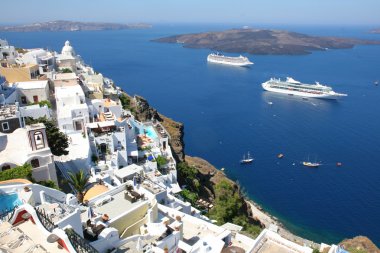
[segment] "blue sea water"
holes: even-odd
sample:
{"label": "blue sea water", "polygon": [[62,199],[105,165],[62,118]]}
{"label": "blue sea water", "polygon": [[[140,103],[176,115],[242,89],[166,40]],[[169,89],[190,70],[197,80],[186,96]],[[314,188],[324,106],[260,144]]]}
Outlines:
{"label": "blue sea water", "polygon": [[[268,56],[248,55],[255,64],[252,68],[238,68],[208,64],[205,59],[210,50],[202,49],[185,49],[181,45],[153,43],[152,39],[174,34],[225,29],[233,26],[189,25],[156,26],[152,29],[119,31],[36,33],[0,33],[0,37],[19,47],[45,47],[59,51],[66,39],[70,40],[77,53],[98,71],[111,78],[130,94],[138,94],[147,98],[151,104],[164,114],[185,124],[186,154],[203,157],[219,168],[224,167],[228,176],[238,181],[250,197],[263,206],[265,210],[276,216],[294,233],[319,242],[338,242],[344,238],[364,234],[380,246],[380,87],[374,86],[374,81],[380,79],[380,46],[357,46],[353,49],[331,50],[300,56]],[[271,77],[285,77],[290,76],[304,82],[318,81],[332,86],[335,91],[350,94],[342,101],[304,100],[296,97],[284,96],[263,91],[260,84]],[[380,39],[380,35],[366,33],[370,27],[275,27],[316,35]],[[247,150],[256,158],[252,165],[241,166],[238,162]],[[323,166],[313,169],[304,167],[299,163],[304,160],[321,161]],[[276,157],[279,152],[286,156],[280,160]],[[341,162],[344,166],[336,167],[336,162]]]}
{"label": "blue sea water", "polygon": [[15,206],[17,206],[22,205],[22,201],[18,198],[18,194],[16,193],[8,193],[6,194],[0,194],[0,214],[4,213],[4,212],[12,210]]}

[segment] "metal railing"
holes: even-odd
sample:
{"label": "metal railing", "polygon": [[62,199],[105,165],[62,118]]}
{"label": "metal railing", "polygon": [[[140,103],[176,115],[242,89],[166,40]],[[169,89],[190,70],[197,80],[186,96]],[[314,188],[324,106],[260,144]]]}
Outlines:
{"label": "metal railing", "polygon": [[65,233],[66,233],[71,244],[76,251],[78,253],[99,253],[96,249],[85,240],[71,228],[67,228],[69,229],[65,229]]}
{"label": "metal railing", "polygon": [[35,209],[37,216],[44,227],[47,231],[51,232],[56,228],[58,227],[50,218],[48,214],[46,214],[45,210],[41,208],[35,207]]}

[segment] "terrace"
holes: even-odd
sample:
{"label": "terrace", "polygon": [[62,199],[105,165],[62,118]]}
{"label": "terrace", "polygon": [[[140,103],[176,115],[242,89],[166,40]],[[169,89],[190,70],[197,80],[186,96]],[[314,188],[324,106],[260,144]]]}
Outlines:
{"label": "terrace", "polygon": [[[140,205],[145,202],[145,200],[140,198],[141,199],[132,200],[132,198],[128,198],[129,194],[126,194],[126,191],[122,191],[112,195],[112,197],[108,199],[110,200],[99,201],[99,200],[95,202],[95,206],[93,208],[96,213],[104,214],[108,215],[110,220],[111,220],[119,216],[129,210],[136,208]],[[106,198],[107,196],[103,197]]]}
{"label": "terrace", "polygon": [[51,238],[44,233],[29,219],[24,219],[26,220],[12,226],[9,222],[4,222],[0,224],[0,231],[3,231],[0,235],[1,252],[13,253],[30,252],[36,252],[34,253],[43,252],[67,252],[63,247],[56,242],[49,242]]}

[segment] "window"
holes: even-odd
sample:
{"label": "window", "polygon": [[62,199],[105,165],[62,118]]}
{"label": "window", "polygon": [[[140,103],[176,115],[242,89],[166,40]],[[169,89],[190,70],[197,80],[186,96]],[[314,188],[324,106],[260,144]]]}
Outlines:
{"label": "window", "polygon": [[7,131],[10,130],[8,122],[4,122],[3,121],[2,126],[3,131]]}
{"label": "window", "polygon": [[43,137],[42,132],[38,131],[34,133],[34,137],[36,148],[37,149],[41,149],[45,147],[44,142],[44,141]]}
{"label": "window", "polygon": [[34,103],[38,103],[39,102],[38,97],[39,96],[33,96],[33,99]]}
{"label": "window", "polygon": [[21,99],[21,103],[23,104],[27,104],[27,101],[26,96],[22,96]]}
{"label": "window", "polygon": [[31,166],[34,168],[40,167],[40,164],[38,159],[36,158],[37,159],[32,159],[31,162]]}

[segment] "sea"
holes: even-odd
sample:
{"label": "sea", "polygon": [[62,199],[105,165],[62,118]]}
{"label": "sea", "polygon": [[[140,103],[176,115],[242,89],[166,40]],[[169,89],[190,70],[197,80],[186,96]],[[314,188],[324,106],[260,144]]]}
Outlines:
{"label": "sea", "polygon": [[[188,155],[202,157],[220,169],[225,167],[225,173],[234,180],[238,181],[245,193],[268,212],[278,218],[291,232],[317,242],[337,243],[346,238],[364,234],[380,246],[380,86],[375,86],[375,81],[380,80],[380,46],[356,46],[351,49],[325,50],[297,56],[247,55],[255,64],[249,68],[225,66],[207,63],[206,56],[213,51],[206,49],[188,49],[179,44],[152,43],[152,39],[171,35],[238,28],[248,24],[221,25],[209,24],[157,24],[152,29],[140,30],[61,32],[0,33],[0,38],[5,38],[14,46],[26,48],[44,48],[59,51],[68,39],[78,54],[97,71],[112,79],[129,94],[137,94],[147,98],[151,105],[163,114],[185,124],[185,148]],[[306,83],[318,82],[332,86],[335,91],[349,94],[346,98],[339,101],[308,99],[266,92],[261,87],[261,83],[272,77],[285,78],[289,76]],[[314,35],[370,39],[380,40],[380,35],[368,33],[372,27],[250,25],[254,27],[289,30]],[[251,165],[242,165],[238,162],[249,151],[255,160]],[[320,168],[309,168],[302,166],[301,161],[321,162]],[[285,154],[283,159],[277,159],[279,153]]]}

